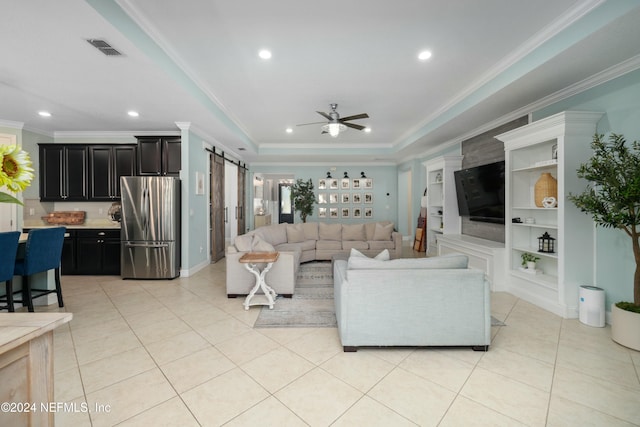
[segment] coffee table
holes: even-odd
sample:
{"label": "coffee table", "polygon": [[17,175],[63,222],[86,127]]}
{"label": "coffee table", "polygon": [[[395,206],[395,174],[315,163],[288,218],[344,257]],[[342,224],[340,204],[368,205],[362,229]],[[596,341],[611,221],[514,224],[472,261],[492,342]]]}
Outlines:
{"label": "coffee table", "polygon": [[[247,270],[254,275],[256,279],[256,283],[246,298],[243,304],[247,311],[251,305],[268,305],[270,309],[273,309],[275,300],[277,293],[266,283],[265,276],[279,256],[279,252],[248,252],[239,259],[239,262],[244,263]],[[267,264],[261,272],[258,266],[261,262]],[[260,288],[265,295],[255,295]],[[255,301],[251,301],[255,297],[257,297]]]}

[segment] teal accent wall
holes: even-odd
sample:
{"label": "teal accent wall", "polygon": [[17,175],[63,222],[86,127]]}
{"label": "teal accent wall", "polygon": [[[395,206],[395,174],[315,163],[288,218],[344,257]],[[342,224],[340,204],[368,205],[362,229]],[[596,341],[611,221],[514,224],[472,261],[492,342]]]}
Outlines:
{"label": "teal accent wall", "polygon": [[[603,111],[606,115],[600,120],[597,126],[597,132],[606,135],[612,132],[625,135],[628,141],[640,140],[640,69],[613,80],[535,112],[532,117],[537,120],[565,110]],[[596,246],[595,251],[594,264],[596,281],[595,285],[605,289],[607,297],[607,309],[610,310],[610,304],[620,300],[633,300],[633,277],[635,269],[635,263],[631,246],[631,239],[621,230],[604,229],[596,226],[595,231]],[[591,140],[584,143],[589,145]]]}
{"label": "teal accent wall", "polygon": [[[182,185],[182,228],[183,238],[182,259],[182,269],[190,269],[203,263],[208,260],[208,203],[207,194],[208,160],[209,156],[203,147],[203,139],[189,130],[183,130],[181,138],[182,150],[182,169],[181,173]],[[205,186],[204,194],[196,194],[196,173],[203,174]]]}
{"label": "teal accent wall", "polygon": [[[373,204],[357,204],[326,204],[325,207],[358,207],[362,208],[373,207],[373,217],[369,219],[362,218],[358,219],[351,218],[345,219],[341,218],[335,219],[319,219],[317,209],[319,205],[315,204],[313,216],[307,217],[307,221],[318,221],[332,223],[356,223],[372,221],[381,221],[385,220],[392,221],[397,225],[398,219],[397,187],[397,166],[374,166],[353,164],[346,166],[336,166],[336,171],[332,173],[332,177],[342,179],[345,170],[350,178],[360,178],[360,172],[364,171],[367,177],[373,179],[373,187],[370,191],[362,189],[358,190],[318,190],[318,180],[325,177],[330,168],[326,166],[290,165],[276,165],[270,166],[264,165],[252,166],[247,180],[251,182],[254,173],[283,175],[288,174],[293,175],[294,180],[301,179],[305,181],[312,178],[316,195],[320,192],[328,194],[333,193],[360,193],[364,196],[364,192],[371,192],[373,196]],[[302,222],[297,211],[295,217],[295,222]]]}

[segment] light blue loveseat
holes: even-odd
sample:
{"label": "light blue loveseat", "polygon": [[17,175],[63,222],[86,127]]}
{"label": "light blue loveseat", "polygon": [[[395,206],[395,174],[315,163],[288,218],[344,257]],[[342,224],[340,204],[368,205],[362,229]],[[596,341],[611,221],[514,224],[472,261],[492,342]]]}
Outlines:
{"label": "light blue loveseat", "polygon": [[448,255],[440,257],[381,261],[368,258],[350,257],[348,261],[338,259],[334,263],[334,293],[336,314],[340,338],[345,352],[357,351],[358,347],[383,346],[469,346],[476,350],[487,351],[491,336],[490,296],[489,286],[482,271],[467,268],[468,260],[465,255]]}

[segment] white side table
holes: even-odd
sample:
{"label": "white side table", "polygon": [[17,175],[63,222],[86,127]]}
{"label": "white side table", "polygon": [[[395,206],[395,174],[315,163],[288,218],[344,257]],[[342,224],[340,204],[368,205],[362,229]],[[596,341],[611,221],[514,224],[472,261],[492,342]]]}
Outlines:
{"label": "white side table", "polygon": [[[253,274],[256,279],[256,283],[246,298],[243,304],[247,311],[251,305],[268,305],[270,309],[273,309],[275,299],[277,295],[273,288],[267,285],[265,280],[265,276],[279,256],[279,252],[250,252],[243,255],[238,261],[244,263],[247,270]],[[265,295],[258,295],[256,301],[251,302],[259,288]],[[266,267],[261,272],[257,266],[258,263],[267,263]]]}

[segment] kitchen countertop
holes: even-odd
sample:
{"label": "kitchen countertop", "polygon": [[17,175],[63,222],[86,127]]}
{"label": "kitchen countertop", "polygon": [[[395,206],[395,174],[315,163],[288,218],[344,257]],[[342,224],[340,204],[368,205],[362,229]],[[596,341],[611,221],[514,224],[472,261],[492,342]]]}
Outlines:
{"label": "kitchen countertop", "polygon": [[3,354],[10,350],[67,322],[72,319],[72,313],[4,313],[0,314],[0,354]]}
{"label": "kitchen countertop", "polygon": [[[84,224],[78,225],[69,225],[59,224],[69,229],[121,229],[121,224],[117,222],[106,219],[98,219],[96,220],[86,220]],[[39,219],[37,220],[25,220],[23,224],[23,229],[27,229],[46,228],[58,226],[54,224],[46,224],[43,220]]]}

